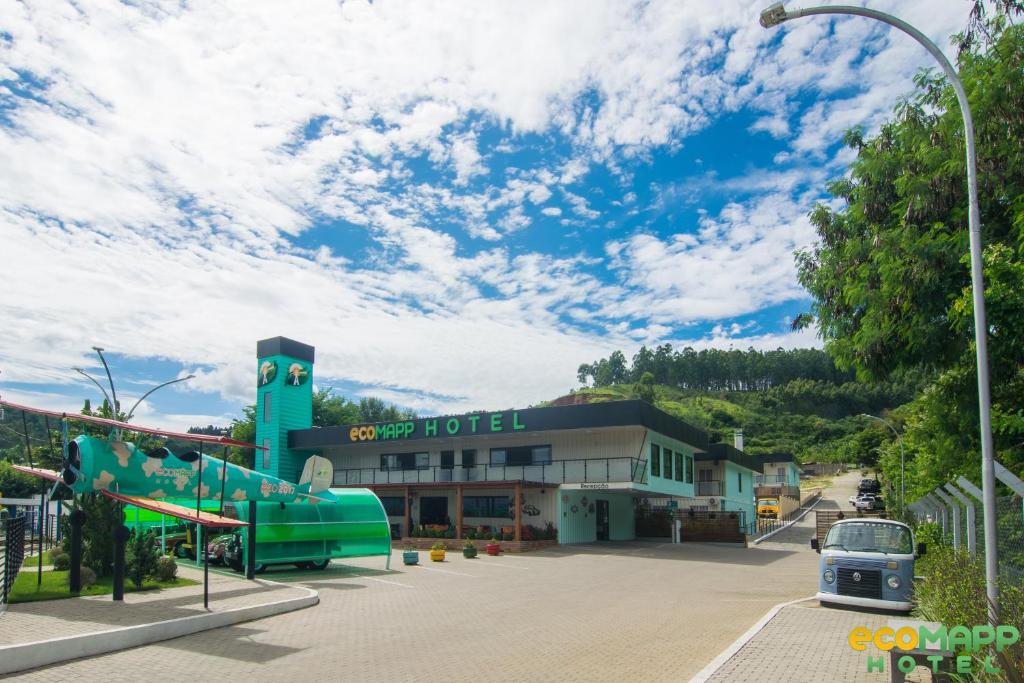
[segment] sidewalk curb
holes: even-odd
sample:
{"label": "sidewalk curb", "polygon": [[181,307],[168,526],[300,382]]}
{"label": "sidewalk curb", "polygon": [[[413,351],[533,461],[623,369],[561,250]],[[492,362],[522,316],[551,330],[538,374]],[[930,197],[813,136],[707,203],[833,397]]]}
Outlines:
{"label": "sidewalk curb", "polygon": [[[292,584],[279,584],[307,591],[305,596],[280,600],[264,604],[233,608],[220,612],[211,612],[161,621],[39,641],[0,646],[0,675],[8,674],[53,664],[117,651],[284,613],[313,606],[319,603],[318,592],[309,588]],[[275,581],[257,580],[257,583],[279,585]]]}
{"label": "sidewalk curb", "polygon": [[775,617],[784,608],[814,599],[813,596],[778,604],[773,607],[755,624],[746,632],[739,637],[710,663],[690,679],[690,683],[704,683],[709,679],[728,661],[735,655]]}
{"label": "sidewalk curb", "polygon": [[757,539],[753,543],[756,545],[776,534],[788,529],[798,522],[818,504],[822,500],[823,496],[819,496],[812,505],[804,510],[799,516],[783,526]]}

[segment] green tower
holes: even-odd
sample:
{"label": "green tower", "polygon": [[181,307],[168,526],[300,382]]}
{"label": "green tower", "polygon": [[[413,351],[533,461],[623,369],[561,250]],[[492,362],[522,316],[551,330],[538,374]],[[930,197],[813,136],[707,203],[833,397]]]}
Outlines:
{"label": "green tower", "polygon": [[275,337],[257,342],[257,364],[256,441],[268,450],[256,451],[254,470],[296,483],[300,477],[305,458],[288,449],[288,431],[308,428],[312,427],[312,370],[314,359],[314,347],[283,337]]}

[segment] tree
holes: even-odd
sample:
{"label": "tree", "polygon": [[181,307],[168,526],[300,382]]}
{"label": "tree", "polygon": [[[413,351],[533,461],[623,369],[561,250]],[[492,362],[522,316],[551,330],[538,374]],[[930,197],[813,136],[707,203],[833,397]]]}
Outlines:
{"label": "tree", "polygon": [[653,404],[655,400],[654,379],[654,375],[650,372],[645,372],[639,380],[634,385],[633,393],[635,397]]}
{"label": "tree", "polygon": [[160,555],[157,542],[153,530],[145,531],[139,528],[133,530],[126,546],[126,565],[128,577],[137,588],[141,588],[146,578],[152,576],[156,573]]}
{"label": "tree", "polygon": [[[846,177],[831,184],[829,190],[847,204],[838,210],[818,205],[810,216],[820,239],[815,247],[798,255],[799,280],[813,296],[812,312],[829,352],[841,369],[853,369],[864,379],[882,379],[924,369],[934,380],[909,409],[905,442],[922,492],[962,472],[977,479],[978,425],[973,318],[969,269],[963,126],[953,91],[944,79],[930,71],[915,78],[916,91],[897,105],[894,118],[869,140],[861,131],[848,131],[844,141],[858,153]],[[1018,403],[1024,389],[1024,162],[1019,140],[1024,139],[1024,29],[1008,20],[1023,13],[1020,1],[996,3],[996,15],[986,17],[982,3],[976,3],[968,31],[960,37],[959,71],[969,98],[976,127],[992,386],[994,440],[1001,461],[1024,468],[1024,417]]]}

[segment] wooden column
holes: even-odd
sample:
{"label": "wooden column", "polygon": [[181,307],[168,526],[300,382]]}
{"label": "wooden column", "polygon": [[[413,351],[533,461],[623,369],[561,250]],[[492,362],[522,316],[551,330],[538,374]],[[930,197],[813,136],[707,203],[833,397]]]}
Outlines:
{"label": "wooden column", "polygon": [[514,540],[517,542],[521,541],[522,509],[522,484],[520,482],[516,484],[515,493],[515,504],[514,521],[515,525],[514,530]]}
{"label": "wooden column", "polygon": [[463,517],[463,487],[461,484],[457,484],[456,489],[456,524],[455,539],[462,539]]}
{"label": "wooden column", "polygon": [[404,490],[404,499],[405,503],[404,508],[404,527],[403,536],[407,538],[411,536],[411,498],[410,487],[406,486]]}

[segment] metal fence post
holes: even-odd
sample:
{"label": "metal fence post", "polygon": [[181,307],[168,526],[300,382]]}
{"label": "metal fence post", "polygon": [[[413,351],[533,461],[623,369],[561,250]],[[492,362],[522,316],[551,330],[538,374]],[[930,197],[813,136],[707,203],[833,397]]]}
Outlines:
{"label": "metal fence post", "polygon": [[953,549],[959,549],[961,542],[960,510],[954,501],[944,492],[940,488],[936,488],[934,492],[946,505],[949,509],[952,518],[953,544]]}
{"label": "metal fence post", "polygon": [[976,555],[976,533],[975,510],[974,503],[950,482],[945,485],[946,490],[960,502],[966,508],[966,543],[969,554],[973,557]]}
{"label": "metal fence post", "polygon": [[936,512],[942,529],[942,533],[943,541],[949,533],[947,515],[947,511],[944,505],[931,493],[929,493],[924,495],[922,499],[927,501],[933,508]]}

